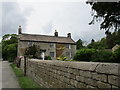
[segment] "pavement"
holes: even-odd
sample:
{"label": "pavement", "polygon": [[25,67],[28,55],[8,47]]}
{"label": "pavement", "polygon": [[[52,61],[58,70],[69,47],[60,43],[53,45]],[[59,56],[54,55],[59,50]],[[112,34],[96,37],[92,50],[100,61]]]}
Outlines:
{"label": "pavement", "polygon": [[[14,71],[12,70],[12,68],[11,68],[10,63],[8,61],[0,61],[0,83],[2,82],[2,85],[0,84],[1,86],[0,87],[2,86],[2,88],[20,88],[19,83],[18,84],[17,77],[15,75]],[[3,73],[1,74],[1,73]],[[1,76],[2,75],[2,76]]]}

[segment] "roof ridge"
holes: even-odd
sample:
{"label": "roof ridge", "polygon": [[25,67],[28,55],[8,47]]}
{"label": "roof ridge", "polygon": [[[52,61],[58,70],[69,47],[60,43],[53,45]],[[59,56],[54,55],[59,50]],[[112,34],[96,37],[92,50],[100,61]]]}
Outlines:
{"label": "roof ridge", "polygon": [[60,36],[56,37],[56,36],[45,35],[35,34],[29,34],[24,33],[20,34],[20,40],[27,40],[40,41],[53,42],[54,41],[55,42],[68,43],[75,43],[75,42],[72,38],[68,37],[64,37]]}
{"label": "roof ridge", "polygon": [[[51,37],[55,37],[57,36],[47,35],[35,34],[31,34],[23,33],[20,35],[30,35],[43,36],[47,36]],[[62,36],[58,36],[59,39],[59,37],[62,38],[67,38],[69,37]]]}

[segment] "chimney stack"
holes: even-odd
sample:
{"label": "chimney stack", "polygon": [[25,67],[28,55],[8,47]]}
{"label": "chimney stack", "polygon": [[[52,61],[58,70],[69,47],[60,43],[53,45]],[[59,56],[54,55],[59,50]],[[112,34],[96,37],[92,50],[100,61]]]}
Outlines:
{"label": "chimney stack", "polygon": [[18,34],[21,34],[22,33],[22,29],[20,25],[18,29]]}
{"label": "chimney stack", "polygon": [[56,29],[54,35],[54,36],[58,37],[58,33]]}
{"label": "chimney stack", "polygon": [[68,32],[67,37],[71,38],[71,33],[69,33]]}

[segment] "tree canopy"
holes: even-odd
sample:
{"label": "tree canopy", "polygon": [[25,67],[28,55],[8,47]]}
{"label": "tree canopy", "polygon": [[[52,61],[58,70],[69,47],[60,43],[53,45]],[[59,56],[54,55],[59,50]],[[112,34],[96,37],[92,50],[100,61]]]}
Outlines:
{"label": "tree canopy", "polygon": [[17,49],[18,39],[18,35],[14,34],[7,34],[3,36],[2,39],[2,56],[3,60],[7,60],[12,61],[16,58],[17,54]]}
{"label": "tree canopy", "polygon": [[119,30],[113,33],[109,32],[106,33],[106,38],[102,38],[100,41],[92,42],[92,39],[91,41],[90,45],[89,43],[87,47],[89,48],[100,49],[112,49],[116,44],[120,44],[120,28]]}
{"label": "tree canopy", "polygon": [[84,47],[83,45],[83,41],[80,39],[76,42],[77,48],[78,49],[80,49]]}
{"label": "tree canopy", "polygon": [[100,20],[100,19],[104,20],[101,22],[100,29],[110,30],[110,28],[115,28],[115,31],[119,29],[120,27],[120,1],[114,2],[99,2],[99,0],[88,0],[86,3],[91,5],[91,7],[94,12],[92,15],[93,16],[93,20],[89,23],[90,25],[95,23],[95,22]]}

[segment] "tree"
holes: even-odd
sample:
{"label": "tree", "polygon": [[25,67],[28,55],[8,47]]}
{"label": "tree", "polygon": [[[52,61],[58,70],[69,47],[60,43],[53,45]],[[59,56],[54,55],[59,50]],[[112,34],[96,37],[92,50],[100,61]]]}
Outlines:
{"label": "tree", "polygon": [[74,60],[83,61],[91,61],[93,58],[95,53],[97,52],[96,49],[80,49],[80,51],[79,49],[74,57]]}
{"label": "tree", "polygon": [[114,62],[120,63],[120,48],[117,49],[117,51],[116,49],[113,55],[112,60]]}
{"label": "tree", "polygon": [[93,39],[92,38],[91,43],[94,43],[96,41]]}
{"label": "tree", "polygon": [[93,16],[93,20],[89,23],[90,25],[95,23],[95,21],[99,21],[100,19],[104,19],[103,20],[100,26],[100,29],[103,29],[108,30],[113,27],[115,28],[115,31],[119,29],[120,25],[120,1],[116,2],[99,2],[99,0],[95,1],[97,0],[88,0],[86,3],[91,5],[92,6],[92,10],[95,11],[92,15]]}
{"label": "tree", "polygon": [[94,40],[94,43],[92,39],[91,42],[91,43],[87,45],[88,48],[99,49],[103,49],[107,48],[106,42],[106,38],[102,38],[100,41],[96,41],[96,43]]}
{"label": "tree", "polygon": [[18,39],[18,35],[14,34],[7,34],[3,36],[2,39],[2,56],[3,60],[7,60],[12,61],[17,57],[17,51]]}
{"label": "tree", "polygon": [[80,38],[76,43],[77,49],[80,49],[84,47],[83,44],[83,42]]}
{"label": "tree", "polygon": [[120,29],[117,31],[112,33],[107,31],[106,32],[106,40],[107,48],[111,48],[110,49],[117,44],[120,44]]}
{"label": "tree", "polygon": [[34,45],[26,48],[25,53],[26,56],[32,58],[39,58],[39,54],[42,53],[40,51],[40,47],[34,44]]}

